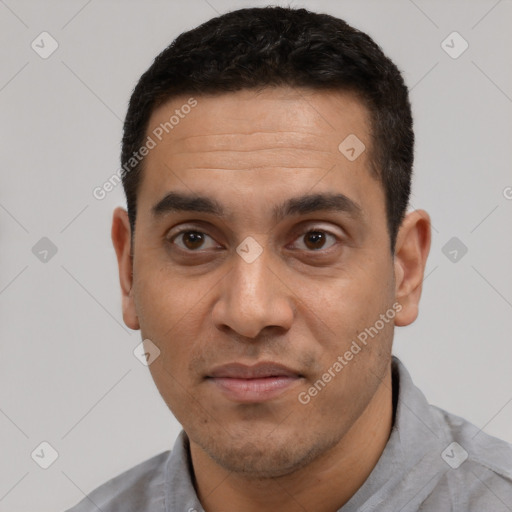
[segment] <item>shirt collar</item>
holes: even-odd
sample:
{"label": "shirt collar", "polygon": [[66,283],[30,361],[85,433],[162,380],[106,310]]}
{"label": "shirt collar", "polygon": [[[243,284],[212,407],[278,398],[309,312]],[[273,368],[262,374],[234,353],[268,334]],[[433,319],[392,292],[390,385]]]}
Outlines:
{"label": "shirt collar", "polygon": [[[392,356],[392,379],[393,393],[397,395],[396,408],[394,412],[395,420],[388,441],[382,454],[372,472],[364,483],[346,504],[341,508],[339,512],[352,512],[373,508],[375,504],[390,501],[390,496],[394,494],[399,495],[398,489],[402,483],[407,481],[412,472],[423,471],[427,468],[431,468],[433,475],[439,474],[439,468],[443,469],[439,446],[446,446],[448,442],[440,423],[436,416],[432,414],[431,408],[422,392],[415,386],[407,369],[396,356]],[[425,473],[421,476],[423,481],[427,482],[430,476]]]}

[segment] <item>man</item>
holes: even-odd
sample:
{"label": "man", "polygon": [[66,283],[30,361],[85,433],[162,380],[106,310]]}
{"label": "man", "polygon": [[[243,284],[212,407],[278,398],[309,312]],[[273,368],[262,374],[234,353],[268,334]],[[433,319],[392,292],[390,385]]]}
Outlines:
{"label": "man", "polygon": [[423,209],[406,213],[411,183],[414,138],[408,92],[399,71],[370,38],[333,16],[286,8],[238,9],[179,36],[153,63],[133,91],[125,123],[122,152],[123,180],[129,210],[115,209],[111,235],[118,259],[124,322],[132,329],[140,329],[157,390],[183,427],[174,447],[138,465],[96,489],[71,511],[86,511],[310,511],[512,511],[512,446],[480,431],[465,420],[428,404],[400,361],[391,355],[394,327],[410,325],[416,319],[431,237],[429,215]]}

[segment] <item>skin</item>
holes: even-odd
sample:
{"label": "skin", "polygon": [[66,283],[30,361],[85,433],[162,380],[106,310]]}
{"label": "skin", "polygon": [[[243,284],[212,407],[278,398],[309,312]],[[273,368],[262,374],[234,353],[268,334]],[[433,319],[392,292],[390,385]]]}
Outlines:
{"label": "skin", "polygon": [[[162,397],[189,436],[196,491],[205,510],[212,512],[231,510],[334,511],[346,503],[368,477],[382,453],[392,429],[391,356],[394,327],[409,325],[416,319],[431,236],[429,215],[423,209],[409,212],[400,226],[394,258],[390,252],[383,189],[370,172],[369,153],[371,147],[367,110],[352,93],[280,88],[196,97],[198,105],[148,154],[138,196],[133,262],[130,257],[131,236],[126,210],[118,207],[113,213],[112,238],[118,259],[124,322],[157,345],[162,353],[148,368]],[[261,403],[238,403],[226,397],[206,376],[216,366],[237,361],[250,366],[260,361],[276,361],[301,374],[283,394]],[[341,192],[361,206],[361,219],[339,212],[320,211],[287,217],[275,223],[271,216],[271,207],[299,194]],[[222,219],[207,213],[170,212],[155,221],[150,210],[168,191],[197,192],[218,200],[230,214]],[[371,326],[397,302],[402,308],[306,406],[298,400],[347,350],[360,332]],[[356,134],[367,148],[355,161],[349,161],[337,148],[348,134]],[[189,99],[175,98],[152,112],[148,134]],[[248,264],[235,250],[248,235],[254,238],[264,250],[256,260]],[[176,231],[184,227],[204,233],[203,246],[182,235],[171,240]],[[315,244],[306,233],[312,228],[326,234]]]}

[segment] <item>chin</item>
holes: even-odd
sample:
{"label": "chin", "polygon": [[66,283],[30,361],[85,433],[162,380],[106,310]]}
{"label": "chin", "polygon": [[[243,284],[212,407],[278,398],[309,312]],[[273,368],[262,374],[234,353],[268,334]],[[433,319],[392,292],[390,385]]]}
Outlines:
{"label": "chin", "polygon": [[261,438],[248,431],[236,436],[230,436],[225,431],[223,435],[218,435],[207,440],[203,439],[195,441],[218,465],[231,472],[254,479],[265,479],[282,477],[297,471],[306,466],[331,448],[338,441],[329,439],[328,435],[316,433],[310,436],[293,432],[288,435],[275,436],[262,433]]}

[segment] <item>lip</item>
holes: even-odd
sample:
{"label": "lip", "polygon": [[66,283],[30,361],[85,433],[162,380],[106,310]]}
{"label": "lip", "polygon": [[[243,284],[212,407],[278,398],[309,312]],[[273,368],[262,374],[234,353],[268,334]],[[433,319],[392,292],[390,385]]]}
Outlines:
{"label": "lip", "polygon": [[214,385],[229,399],[241,403],[256,403],[270,400],[284,393],[303,377],[300,373],[285,366],[274,362],[263,362],[250,366],[237,363],[231,363],[214,368],[205,378]]}

